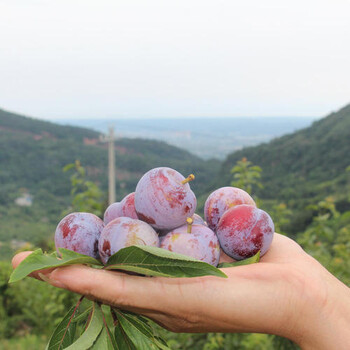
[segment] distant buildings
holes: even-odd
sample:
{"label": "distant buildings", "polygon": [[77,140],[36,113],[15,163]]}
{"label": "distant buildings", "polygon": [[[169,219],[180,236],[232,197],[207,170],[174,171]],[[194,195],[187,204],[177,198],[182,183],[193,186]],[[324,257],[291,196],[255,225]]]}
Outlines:
{"label": "distant buildings", "polygon": [[19,197],[15,200],[15,203],[19,206],[27,206],[27,207],[32,205],[33,201],[33,196],[27,192],[25,192]]}
{"label": "distant buildings", "polygon": [[83,141],[84,145],[97,145],[99,142],[100,141],[96,138],[90,138],[84,137]]}
{"label": "distant buildings", "polygon": [[13,240],[10,241],[10,247],[14,250],[22,249],[24,248],[31,249],[32,247],[31,243],[30,243],[26,241],[13,239]]}

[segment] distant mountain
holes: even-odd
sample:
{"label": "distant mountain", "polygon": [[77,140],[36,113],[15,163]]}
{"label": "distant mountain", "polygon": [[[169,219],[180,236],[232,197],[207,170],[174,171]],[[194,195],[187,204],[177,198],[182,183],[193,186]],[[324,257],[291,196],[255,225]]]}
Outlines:
{"label": "distant mountain", "polygon": [[216,158],[223,160],[229,154],[234,151],[244,147],[253,146],[299,129],[309,126],[316,118],[306,117],[265,117],[201,118],[196,118],[128,119],[91,119],[85,120],[81,119],[57,120],[57,123],[86,127],[101,132],[106,132],[109,125],[114,125],[118,136],[130,138],[141,138],[164,141],[174,146],[188,150],[192,153],[199,156],[204,159]]}
{"label": "distant mountain", "polygon": [[59,139],[64,139],[71,138],[77,140],[81,140],[85,137],[94,137],[98,136],[98,132],[84,128],[79,128],[71,126],[67,126],[63,127],[57,125],[57,124],[33,118],[20,115],[13,113],[0,109],[0,131],[8,131],[9,133],[13,132],[22,133],[23,136],[26,132],[32,135],[41,135],[47,137],[53,137]]}
{"label": "distant mountain", "polygon": [[304,199],[323,198],[328,195],[336,193],[346,195],[345,187],[349,185],[345,172],[346,167],[350,165],[350,104],[322,119],[315,122],[309,127],[258,146],[245,148],[229,155],[225,161],[215,182],[216,186],[228,184],[231,179],[230,169],[237,161],[244,157],[263,168],[262,179],[265,188],[259,191],[260,196],[267,199],[281,199],[285,201],[291,201],[297,206],[299,200],[304,203]]}

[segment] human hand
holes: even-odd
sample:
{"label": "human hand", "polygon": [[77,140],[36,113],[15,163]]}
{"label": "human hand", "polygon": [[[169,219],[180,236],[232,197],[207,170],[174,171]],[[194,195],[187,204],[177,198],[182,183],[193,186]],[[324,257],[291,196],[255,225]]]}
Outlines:
{"label": "human hand", "polygon": [[[350,349],[349,329],[350,325],[350,293],[348,288],[335,278],[314,259],[304,252],[298,244],[284,236],[276,234],[269,251],[261,258],[261,263],[224,269],[228,279],[213,277],[181,278],[144,277],[76,265],[37,272],[32,276],[44,280],[57,287],[64,288],[110,305],[147,316],[169,330],[176,332],[260,332],[280,335],[291,339],[306,349]],[[21,252],[12,259],[14,268],[31,252]]]}

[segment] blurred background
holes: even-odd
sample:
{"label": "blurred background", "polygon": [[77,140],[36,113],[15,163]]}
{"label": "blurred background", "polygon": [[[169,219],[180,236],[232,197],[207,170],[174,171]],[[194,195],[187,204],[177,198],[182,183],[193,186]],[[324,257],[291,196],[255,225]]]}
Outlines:
{"label": "blurred background", "polygon": [[[75,304],[78,297],[30,279],[11,285],[7,283],[11,270],[10,260],[15,252],[40,247],[48,252],[54,249],[53,236],[56,225],[70,211],[89,211],[101,216],[108,204],[108,144],[104,135],[113,126],[116,175],[115,182],[117,201],[132,192],[143,173],[156,166],[170,166],[185,175],[195,173],[196,179],[191,185],[198,198],[198,214],[203,215],[203,206],[208,195],[218,187],[233,185],[250,192],[262,208],[270,213],[278,231],[293,238],[341,280],[350,287],[350,47],[350,3],[346,0],[311,0],[307,1],[249,0],[243,2],[198,0],[169,2],[157,0],[84,1],[0,0],[0,349],[44,349],[49,335],[71,305]],[[173,334],[163,331],[172,349],[297,349],[296,345],[283,338],[258,334]]]}

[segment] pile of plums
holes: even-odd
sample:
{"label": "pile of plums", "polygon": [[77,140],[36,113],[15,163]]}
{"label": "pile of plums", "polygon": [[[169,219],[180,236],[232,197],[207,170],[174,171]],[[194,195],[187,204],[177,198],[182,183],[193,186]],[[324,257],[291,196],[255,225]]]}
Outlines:
{"label": "pile of plums", "polygon": [[61,247],[102,260],[104,264],[108,261],[109,257],[121,249],[133,245],[146,245],[158,247],[195,258],[213,265],[217,267],[220,257],[220,246],[227,255],[237,260],[241,260],[253,256],[260,250],[262,256],[266,253],[273,239],[274,229],[273,221],[267,213],[257,207],[251,196],[243,190],[233,187],[222,187],[210,194],[205,203],[204,214],[205,221],[195,213],[197,203],[196,196],[190,188],[189,182],[195,178],[192,174],[186,178],[174,169],[162,167],[149,170],[139,181],[134,192],[128,195],[120,202],[111,204],[105,211],[103,221],[92,213],[72,213],[63,218],[56,228],[55,237],[56,250]]}

